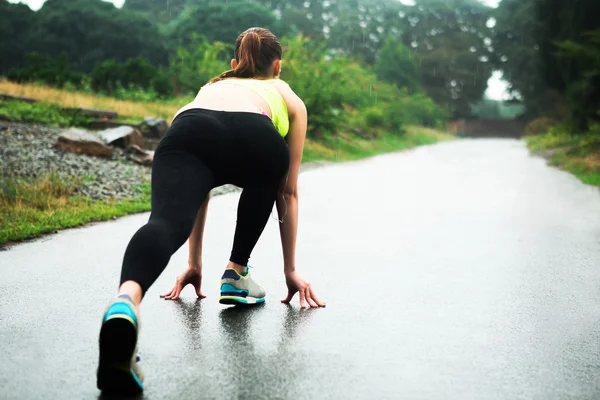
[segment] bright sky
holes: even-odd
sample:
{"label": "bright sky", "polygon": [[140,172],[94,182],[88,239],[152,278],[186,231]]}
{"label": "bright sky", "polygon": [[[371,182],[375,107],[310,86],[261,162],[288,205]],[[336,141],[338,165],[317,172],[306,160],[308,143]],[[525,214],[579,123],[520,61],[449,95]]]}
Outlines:
{"label": "bright sky", "polygon": [[[488,82],[488,88],[485,93],[486,97],[496,100],[503,100],[506,96],[506,91],[507,83],[502,80],[502,72],[495,72]],[[39,10],[45,1],[46,0],[7,0],[12,3],[19,3],[19,2],[27,4],[31,9],[35,11]],[[501,0],[478,0],[481,2],[491,7],[497,7]],[[124,4],[125,0],[103,0],[111,2],[116,5],[114,6],[120,7]],[[398,0],[405,5],[415,5],[415,0]]]}

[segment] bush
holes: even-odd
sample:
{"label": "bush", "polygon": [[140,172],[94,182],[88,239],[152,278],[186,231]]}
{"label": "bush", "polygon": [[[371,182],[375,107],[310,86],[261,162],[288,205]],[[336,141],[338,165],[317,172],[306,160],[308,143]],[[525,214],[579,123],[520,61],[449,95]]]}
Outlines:
{"label": "bush", "polygon": [[364,120],[367,126],[376,127],[384,127],[386,120],[383,112],[380,108],[370,107],[364,111],[363,116],[364,114]]}
{"label": "bush", "polygon": [[218,42],[210,43],[202,36],[194,34],[190,44],[177,49],[177,55],[170,60],[169,73],[173,76],[175,83],[175,90],[176,94],[191,94],[195,95],[202,86],[206,84],[209,80],[230,68],[229,61],[233,52],[233,46]]}
{"label": "bush", "polygon": [[[429,98],[423,94],[410,95],[407,90],[401,90],[395,84],[379,81],[372,71],[346,58],[329,55],[324,46],[318,43],[312,43],[302,36],[283,40],[285,49],[282,78],[287,81],[304,101],[309,112],[309,137],[321,137],[327,134],[334,134],[345,128],[350,121],[364,125],[356,128],[383,128],[400,134],[403,123],[422,124],[435,127],[440,126],[445,118],[445,112]],[[353,110],[359,114],[360,118],[351,118],[348,110]]]}
{"label": "bush", "polygon": [[153,100],[157,98],[162,98],[170,96],[173,92],[173,88],[164,72],[158,70],[146,60],[141,58],[128,59],[125,63],[117,63],[111,60],[102,62],[95,67],[91,75],[91,87],[93,91],[102,93],[114,96],[120,99],[137,100]]}
{"label": "bush", "polygon": [[62,88],[68,85],[75,87],[81,87],[84,75],[75,71],[69,61],[65,52],[61,53],[58,57],[54,58],[34,52],[26,55],[25,58],[26,64],[24,68],[18,69],[11,69],[5,74],[8,80],[19,83],[30,82],[37,82],[55,87]]}
{"label": "bush", "polygon": [[547,133],[555,124],[551,118],[547,117],[540,117],[528,123],[525,129],[525,136],[534,136]]}

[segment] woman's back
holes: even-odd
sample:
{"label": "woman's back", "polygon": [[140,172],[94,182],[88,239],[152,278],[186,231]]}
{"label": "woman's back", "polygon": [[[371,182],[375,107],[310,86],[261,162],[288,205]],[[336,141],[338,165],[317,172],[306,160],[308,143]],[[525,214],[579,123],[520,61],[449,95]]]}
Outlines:
{"label": "woman's back", "polygon": [[177,114],[188,109],[199,108],[224,111],[261,113],[269,116],[283,137],[287,134],[289,127],[289,120],[295,113],[295,102],[290,88],[283,80],[273,79],[227,78],[204,86],[198,93],[194,100],[180,109]]}

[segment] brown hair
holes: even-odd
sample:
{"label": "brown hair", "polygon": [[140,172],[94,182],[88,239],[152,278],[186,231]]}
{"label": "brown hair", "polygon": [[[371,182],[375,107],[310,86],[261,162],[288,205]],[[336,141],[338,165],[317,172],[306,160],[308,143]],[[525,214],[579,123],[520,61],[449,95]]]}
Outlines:
{"label": "brown hair", "polygon": [[226,78],[236,77],[243,78],[252,78],[258,76],[265,76],[272,64],[276,60],[281,60],[282,54],[282,48],[276,36],[267,29],[263,28],[250,28],[239,35],[235,43],[234,55],[237,65],[235,69],[226,71],[217,77],[210,80],[209,83],[213,83]]}

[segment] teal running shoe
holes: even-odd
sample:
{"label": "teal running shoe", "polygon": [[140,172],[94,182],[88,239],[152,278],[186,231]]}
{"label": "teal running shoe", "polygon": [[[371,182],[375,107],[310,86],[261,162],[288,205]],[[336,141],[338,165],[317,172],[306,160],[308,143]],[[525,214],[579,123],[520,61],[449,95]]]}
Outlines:
{"label": "teal running shoe", "polygon": [[136,307],[128,296],[119,296],[109,306],[103,318],[99,340],[99,364],[97,372],[97,387],[103,392],[109,394],[124,394],[129,395],[143,392],[143,381],[144,377],[138,362],[137,351],[137,341],[140,322]]}
{"label": "teal running shoe", "polygon": [[250,275],[249,269],[248,266],[242,275],[233,269],[226,269],[221,280],[221,293],[219,302],[222,304],[237,305],[244,305],[264,303],[266,294],[263,288],[254,282]]}

